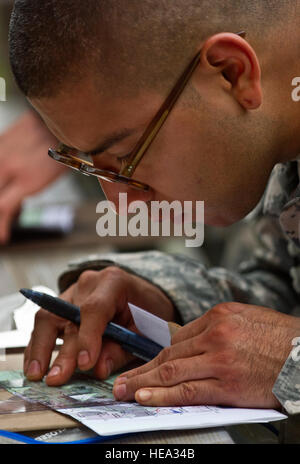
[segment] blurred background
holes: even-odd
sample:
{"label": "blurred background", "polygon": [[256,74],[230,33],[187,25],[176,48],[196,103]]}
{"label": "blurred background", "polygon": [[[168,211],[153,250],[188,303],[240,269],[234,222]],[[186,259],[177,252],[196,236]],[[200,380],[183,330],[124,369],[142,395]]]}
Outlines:
{"label": "blurred background", "polygon": [[[70,170],[52,171],[56,163],[47,156],[47,148],[54,143],[46,132],[35,140],[33,136],[35,125],[31,120],[26,120],[29,108],[28,104],[15,85],[9,64],[7,39],[9,20],[13,4],[13,0],[0,0],[0,76],[6,80],[6,102],[0,102],[0,272],[0,297],[17,291],[20,286],[46,285],[56,290],[56,277],[66,266],[69,261],[75,261],[92,254],[111,252],[122,252],[156,249],[172,253],[184,254],[200,260],[207,265],[215,265],[222,262],[225,243],[238,226],[225,229],[213,229],[206,226],[204,245],[200,248],[186,248],[185,238],[115,237],[100,238],[96,233],[96,222],[99,217],[96,213],[96,204],[104,197],[95,178],[83,176]],[[35,192],[31,192],[31,185],[38,177],[43,177],[44,185],[35,185]],[[7,193],[13,182],[12,176],[15,176],[14,192]],[[17,173],[5,178],[7,172]],[[28,129],[22,129],[27,123]]]}

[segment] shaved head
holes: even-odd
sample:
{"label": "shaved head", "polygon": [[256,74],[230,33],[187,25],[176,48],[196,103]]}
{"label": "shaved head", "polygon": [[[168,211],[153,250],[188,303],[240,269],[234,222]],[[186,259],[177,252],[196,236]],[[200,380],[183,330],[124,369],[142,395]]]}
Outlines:
{"label": "shaved head", "polygon": [[119,92],[125,91],[135,93],[148,86],[163,91],[171,85],[198,49],[202,41],[211,34],[223,31],[234,32],[245,30],[248,38],[267,34],[281,17],[282,8],[292,1],[264,0],[191,0],[51,0],[16,0],[11,20],[9,37],[11,65],[18,85],[26,96],[35,98],[53,96],[62,91],[66,82],[69,86],[77,83],[85,77],[88,71],[93,73],[96,82],[101,76],[101,85],[105,87],[105,92],[116,92],[116,85]]}

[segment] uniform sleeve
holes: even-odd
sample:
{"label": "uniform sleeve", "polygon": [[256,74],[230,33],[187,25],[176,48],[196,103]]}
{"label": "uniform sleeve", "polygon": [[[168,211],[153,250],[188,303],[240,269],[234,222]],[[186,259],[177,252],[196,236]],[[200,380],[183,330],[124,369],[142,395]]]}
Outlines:
{"label": "uniform sleeve", "polygon": [[273,392],[286,411],[291,415],[300,413],[300,354],[300,345],[293,348],[280,373],[275,383],[273,388]]}
{"label": "uniform sleeve", "polygon": [[151,282],[162,290],[170,299],[179,313],[184,324],[199,317],[210,308],[221,302],[232,301],[269,307],[289,314],[297,302],[297,295],[292,284],[290,270],[293,266],[294,259],[288,251],[287,242],[282,233],[277,220],[263,217],[258,221],[252,222],[249,226],[252,234],[251,243],[252,249],[246,253],[251,258],[239,264],[236,270],[229,270],[219,267],[207,269],[199,260],[177,255],[167,254],[159,251],[117,254],[108,254],[91,258],[79,263],[74,263],[60,276],[58,288],[62,291],[77,280],[81,272],[87,269],[101,270],[108,266],[116,265]]}

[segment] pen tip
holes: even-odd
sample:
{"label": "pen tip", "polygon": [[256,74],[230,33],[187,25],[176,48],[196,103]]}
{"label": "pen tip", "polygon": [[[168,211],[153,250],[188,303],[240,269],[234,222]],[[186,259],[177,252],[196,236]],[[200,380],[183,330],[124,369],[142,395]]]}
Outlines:
{"label": "pen tip", "polygon": [[19,290],[21,294],[25,296],[26,297],[28,297],[31,293],[32,292],[28,289],[23,288]]}

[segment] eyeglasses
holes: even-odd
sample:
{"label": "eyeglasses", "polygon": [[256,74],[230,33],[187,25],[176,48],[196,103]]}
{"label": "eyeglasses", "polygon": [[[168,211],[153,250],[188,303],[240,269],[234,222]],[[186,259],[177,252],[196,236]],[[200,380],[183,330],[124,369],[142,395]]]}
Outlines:
{"label": "eyeglasses", "polygon": [[[170,93],[150,123],[135,147],[118,173],[108,170],[96,168],[91,162],[79,158],[76,150],[61,144],[57,150],[50,148],[48,152],[49,156],[61,163],[81,172],[86,175],[90,175],[95,176],[105,181],[114,182],[125,184],[135,189],[145,191],[149,190],[149,186],[141,182],[135,180],[131,178],[135,170],[166,120],[176,102],[183,91],[186,85],[197,66],[200,60],[201,49],[184,71],[178,80]],[[242,31],[235,34],[245,38],[246,33]]]}

